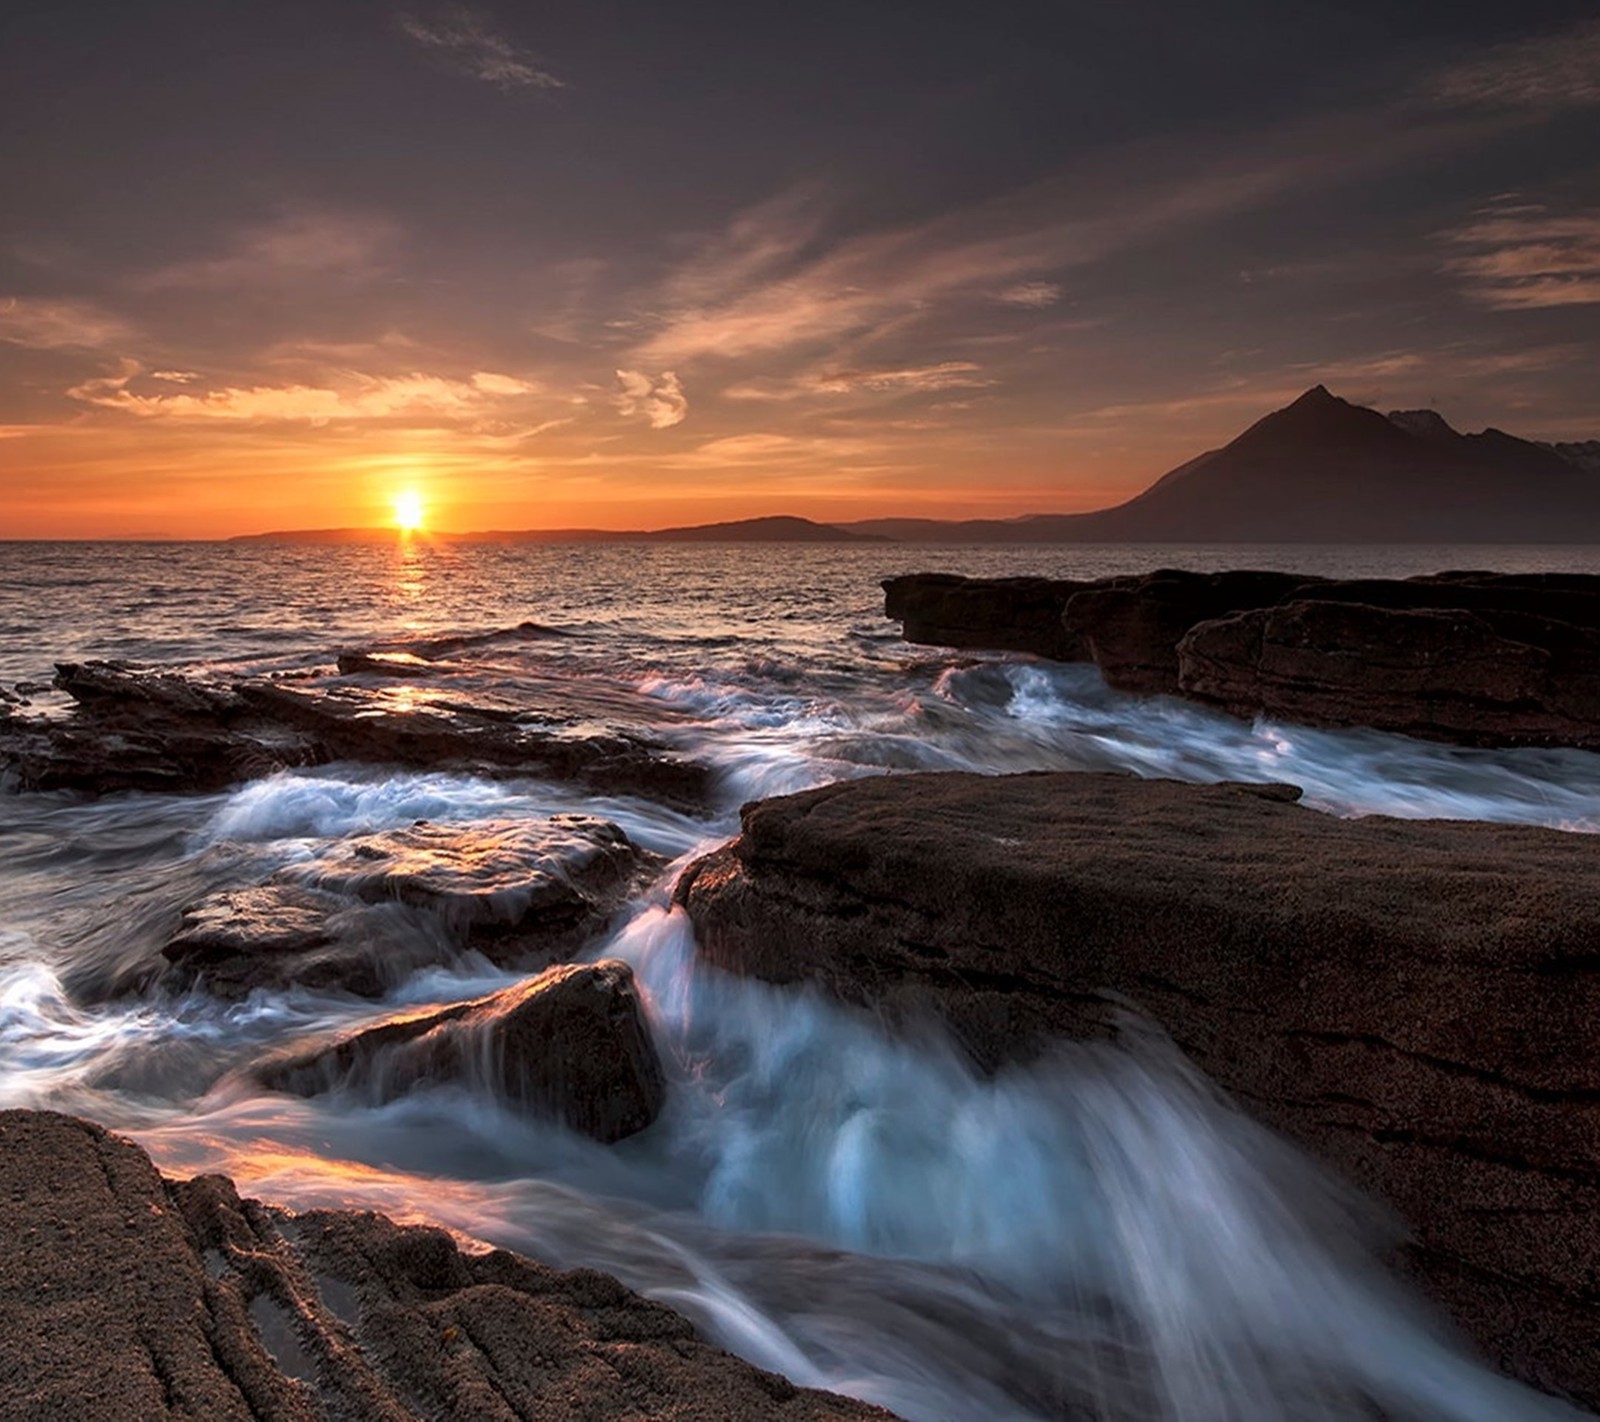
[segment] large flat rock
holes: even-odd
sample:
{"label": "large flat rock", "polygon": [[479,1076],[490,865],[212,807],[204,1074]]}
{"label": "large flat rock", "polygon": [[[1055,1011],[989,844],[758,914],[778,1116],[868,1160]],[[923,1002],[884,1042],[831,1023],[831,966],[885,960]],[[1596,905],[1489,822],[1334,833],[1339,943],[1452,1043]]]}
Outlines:
{"label": "large flat rock", "polygon": [[1397,1209],[1417,1236],[1406,1263],[1501,1367],[1540,1386],[1600,1404],[1600,840],[1578,834],[1470,823],[1338,819],[1302,808],[1279,787],[1197,786],[1088,773],[989,777],[950,774],[871,778],[745,807],[740,837],[690,868],[678,888],[708,957],[730,970],[780,982],[810,981],[899,1022],[936,1015],[987,1069],[1037,1054],[1051,1039],[1099,1034],[1129,1004],[1154,1018],[1192,1059],[1246,1107]]}
{"label": "large flat rock", "polygon": [[317,1211],[296,1215],[243,1199],[218,1175],[181,1183],[162,1179],[138,1147],[85,1122],[51,1112],[0,1112],[0,1234],[7,1246],[0,1276],[0,1415],[12,1422],[187,1419],[197,1422],[297,1422],[337,1418],[395,1422],[421,1418],[548,1419],[675,1419],[710,1422],[737,1417],[815,1420],[889,1416],[876,1408],[791,1385],[702,1342],[685,1319],[593,1271],[560,1272],[504,1251],[464,1254],[443,1229],[403,1228],[371,1213]]}

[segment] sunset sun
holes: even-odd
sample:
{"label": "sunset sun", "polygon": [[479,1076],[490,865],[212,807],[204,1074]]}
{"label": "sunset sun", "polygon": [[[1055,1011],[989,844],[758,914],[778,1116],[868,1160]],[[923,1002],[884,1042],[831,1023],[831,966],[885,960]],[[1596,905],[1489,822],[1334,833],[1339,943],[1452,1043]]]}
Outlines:
{"label": "sunset sun", "polygon": [[425,507],[421,494],[414,490],[407,490],[396,495],[393,502],[393,518],[396,528],[403,533],[411,533],[420,530],[424,524]]}

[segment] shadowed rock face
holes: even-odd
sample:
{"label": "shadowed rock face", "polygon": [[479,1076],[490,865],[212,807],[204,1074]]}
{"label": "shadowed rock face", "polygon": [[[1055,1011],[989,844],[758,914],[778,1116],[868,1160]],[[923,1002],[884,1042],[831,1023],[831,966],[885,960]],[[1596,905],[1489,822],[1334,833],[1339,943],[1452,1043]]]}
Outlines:
{"label": "shadowed rock face", "polygon": [[1094,585],[1038,578],[976,579],[937,573],[908,575],[884,580],[886,616],[903,622],[906,641],[961,648],[1021,651],[1065,661],[1089,659],[1089,652],[1082,640],[1063,625],[1062,614],[1072,593]]}
{"label": "shadowed rock face", "polygon": [[559,1272],[511,1253],[463,1254],[443,1229],[401,1228],[372,1213],[319,1211],[297,1215],[240,1199],[226,1178],[164,1181],[137,1147],[90,1124],[54,1113],[0,1112],[0,1233],[7,1241],[6,1268],[0,1271],[0,1414],[20,1422],[99,1418],[204,1419],[209,1422],[354,1418],[399,1422],[420,1418],[658,1418],[713,1422],[737,1416],[805,1421],[889,1416],[861,1403],[795,1387],[700,1341],[687,1320],[591,1270]]}
{"label": "shadowed rock face", "polygon": [[267,1086],[303,1095],[350,1088],[382,1103],[431,1081],[483,1084],[509,1102],[533,1114],[550,1117],[608,1144],[645,1128],[660,1113],[666,1086],[630,968],[611,959],[596,964],[558,966],[523,984],[485,998],[436,1011],[396,1018],[317,1050],[260,1068],[258,1075]]}
{"label": "shadowed rock face", "polygon": [[494,700],[415,684],[436,671],[422,658],[375,653],[344,658],[357,680],[305,678],[294,680],[248,679],[225,683],[103,662],[61,665],[55,684],[79,704],[66,718],[11,714],[0,719],[0,769],[22,790],[208,792],[284,768],[351,760],[506,776],[537,776],[572,782],[605,793],[645,794],[690,808],[704,803],[709,773],[640,733],[596,723],[581,708],[546,714]]}
{"label": "shadowed rock face", "polygon": [[812,981],[897,1023],[935,1015],[988,1069],[1031,1055],[1053,1038],[1104,1034],[1112,1006],[1133,1002],[1245,1107],[1396,1208],[1418,1237],[1405,1263],[1502,1368],[1539,1386],[1600,1404],[1600,847],[1591,836],[1471,823],[1336,819],[1299,807],[1282,787],[1195,786],[1103,775],[910,775],[858,781],[745,807],[741,836],[690,868],[677,890],[710,959],[731,970],[778,982]]}
{"label": "shadowed rock face", "polygon": [[[1582,575],[1506,575],[1461,571],[1405,580],[1327,580],[1274,572],[1240,571],[1211,574],[1166,570],[1086,584],[1040,580],[963,580],[947,574],[910,575],[887,582],[886,614],[904,619],[907,640],[1021,651],[1059,659],[1094,661],[1111,687],[1132,693],[1183,695],[1243,716],[1274,715],[1308,725],[1362,726],[1466,744],[1600,747],[1600,578]],[[1047,625],[1051,601],[1060,603],[1065,639]]]}

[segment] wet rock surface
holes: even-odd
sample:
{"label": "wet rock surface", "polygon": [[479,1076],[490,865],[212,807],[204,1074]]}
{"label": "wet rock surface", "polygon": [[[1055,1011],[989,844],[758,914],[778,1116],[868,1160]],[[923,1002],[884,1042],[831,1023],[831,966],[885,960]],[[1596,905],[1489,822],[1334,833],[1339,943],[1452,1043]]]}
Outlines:
{"label": "wet rock surface", "polygon": [[0,1272],[0,1415],[28,1422],[97,1418],[314,1419],[527,1418],[806,1419],[887,1417],[876,1408],[792,1385],[702,1342],[685,1319],[591,1270],[561,1272],[505,1251],[465,1254],[443,1229],[398,1227],[380,1215],[347,1211],[288,1212],[241,1199],[226,1178],[165,1181],[138,1147],[81,1120],[46,1112],[0,1112],[0,1232],[8,1243],[6,1268]]}
{"label": "wet rock surface", "polygon": [[703,803],[709,782],[706,768],[685,760],[646,734],[592,719],[579,707],[547,711],[451,688],[444,668],[437,687],[417,684],[432,673],[427,659],[407,652],[346,653],[344,677],[244,678],[227,682],[106,662],[61,665],[55,685],[77,704],[66,716],[8,714],[0,723],[0,770],[17,789],[109,792],[126,790],[208,792],[286,768],[349,760],[498,776],[539,777],[567,781],[601,793],[643,794],[690,808]]}
{"label": "wet rock surface", "polygon": [[592,937],[660,862],[634,845],[617,825],[589,815],[565,814],[542,818],[445,824],[420,821],[403,829],[347,838],[314,861],[283,871],[281,876],[374,903],[395,901],[431,911],[457,936],[502,966],[540,958],[547,963]]}
{"label": "wet rock surface", "polygon": [[[1311,726],[1367,726],[1463,744],[1600,747],[1600,576],[1455,572],[1401,580],[1341,580],[1249,570],[1218,573],[1163,571],[1083,583],[1037,579],[980,580],[941,574],[910,575],[886,581],[886,614],[902,620],[907,641],[1022,651],[1060,660],[1092,660],[1113,688],[1134,693],[1182,695],[1243,716],[1278,716]],[[1060,628],[1050,626],[1049,607],[1060,604]]]}
{"label": "wet rock surface", "polygon": [[898,1024],[936,1017],[990,1070],[1041,1051],[1052,1038],[1100,1035],[1129,1006],[1155,1020],[1187,1055],[1257,1118],[1285,1133],[1397,1210],[1416,1236],[1403,1262],[1501,1369],[1549,1390],[1600,1404],[1600,847],[1592,836],[1476,823],[1336,819],[1298,806],[1285,787],[1197,786],[1108,775],[1045,774],[1020,776],[916,775],[862,780],[745,807],[741,836],[690,868],[677,890],[709,958],[730,970],[778,982],[813,982]]}
{"label": "wet rock surface", "polygon": [[594,964],[558,966],[501,993],[447,1008],[396,1018],[317,1050],[263,1066],[257,1074],[270,1087],[309,1096],[336,1089],[356,1090],[378,1101],[390,1100],[422,1084],[455,1082],[481,1086],[527,1113],[552,1118],[607,1144],[646,1128],[658,1115],[665,1098],[665,1081],[631,971],[626,964],[610,960]]}

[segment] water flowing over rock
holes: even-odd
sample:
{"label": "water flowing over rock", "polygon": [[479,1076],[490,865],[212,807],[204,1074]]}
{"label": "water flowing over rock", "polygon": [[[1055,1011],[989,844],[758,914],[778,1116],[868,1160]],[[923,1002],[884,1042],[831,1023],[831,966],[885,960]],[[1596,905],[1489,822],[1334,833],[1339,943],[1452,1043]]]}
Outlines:
{"label": "water flowing over rock", "polygon": [[0,1231],[8,1242],[6,1269],[0,1272],[0,1413],[23,1422],[78,1418],[204,1418],[211,1422],[353,1418],[400,1422],[418,1417],[719,1419],[760,1416],[795,1420],[888,1417],[877,1408],[795,1386],[701,1342],[686,1319],[592,1270],[561,1272],[508,1252],[466,1253],[440,1228],[402,1228],[377,1214],[343,1211],[288,1212],[243,1199],[221,1175],[180,1182],[162,1179],[139,1147],[86,1122],[48,1112],[0,1112]]}
{"label": "water flowing over rock", "polygon": [[[1314,726],[1361,726],[1471,745],[1600,747],[1600,576],[1456,572],[1399,580],[1340,580],[1249,570],[1214,573],[1165,570],[1092,582],[960,579],[947,574],[916,574],[886,581],[886,613],[902,619],[908,641],[1028,652],[1053,659],[1093,661],[1112,688],[1133,693],[1182,695],[1248,717],[1266,715]],[[1048,626],[1047,608],[1059,602],[1064,636]]]}
{"label": "water flowing over rock", "polygon": [[619,961],[553,967],[530,981],[485,998],[434,1011],[396,1018],[309,1053],[262,1066],[257,1073],[266,1085],[303,1095],[348,1088],[385,1102],[421,1084],[450,1081],[484,1086],[519,1109],[558,1120],[607,1144],[646,1128],[661,1111],[666,1085],[630,968]]}
{"label": "water flowing over rock", "polygon": [[1041,1052],[1053,1038],[1101,1035],[1124,1009],[1147,1015],[1253,1115],[1301,1143],[1396,1209],[1417,1236],[1403,1262],[1503,1370],[1550,1390],[1600,1404],[1600,855],[1591,836],[1475,823],[1337,819],[1296,806],[1292,786],[1194,786],[1108,775],[1042,774],[1021,776],[915,775],[862,780],[745,807],[740,837],[689,868],[677,889],[709,958],[730,970],[778,982],[811,982],[904,1026],[935,1016],[989,1069]]}
{"label": "water flowing over rock", "polygon": [[659,861],[639,850],[615,824],[587,815],[559,814],[547,818],[443,824],[420,821],[406,828],[344,839],[316,860],[281,872],[283,876],[376,903],[396,901],[432,911],[455,934],[501,965],[541,959],[546,963],[580,945],[599,930]]}
{"label": "water flowing over rock", "polygon": [[78,704],[70,716],[7,716],[0,726],[0,769],[22,790],[66,789],[102,793],[124,790],[200,792],[216,790],[281,769],[345,760],[454,770],[492,776],[542,777],[571,782],[601,793],[647,794],[675,805],[698,806],[705,801],[709,773],[643,733],[595,721],[581,708],[543,711],[454,690],[446,679],[439,687],[392,686],[396,667],[421,671],[419,660],[391,663],[383,676],[372,676],[372,656],[349,664],[367,675],[350,678],[242,679],[227,683],[105,662],[60,665],[56,685]]}

